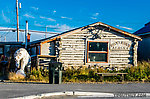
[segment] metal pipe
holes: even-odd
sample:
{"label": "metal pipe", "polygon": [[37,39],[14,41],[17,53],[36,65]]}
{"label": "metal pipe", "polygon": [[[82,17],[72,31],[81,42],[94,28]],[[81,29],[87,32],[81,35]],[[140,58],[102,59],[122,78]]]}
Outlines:
{"label": "metal pipe", "polygon": [[27,40],[28,28],[28,21],[26,21],[26,25],[25,36],[25,47],[27,50]]}

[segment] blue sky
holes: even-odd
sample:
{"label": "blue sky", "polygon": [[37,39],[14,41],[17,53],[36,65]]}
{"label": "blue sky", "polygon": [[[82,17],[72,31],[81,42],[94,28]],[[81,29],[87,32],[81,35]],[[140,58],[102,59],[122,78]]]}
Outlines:
{"label": "blue sky", "polygon": [[[29,24],[29,28],[30,30],[34,30],[45,31],[47,25],[48,29],[47,30],[51,32],[59,32],[59,33],[78,27],[84,26],[99,21],[110,25],[126,31],[132,33],[144,26],[144,24],[149,22],[150,16],[149,10],[150,8],[149,3],[150,5],[150,0],[19,0],[20,3],[22,3],[22,7],[19,11],[20,23],[20,27],[21,29],[25,29],[25,21],[28,20]],[[16,0],[0,0],[0,27],[15,28],[16,28],[16,9],[15,11],[16,5]],[[7,36],[7,40],[16,40],[16,33],[11,33],[0,33],[0,35],[4,35],[5,34]],[[35,34],[35,32],[32,36],[32,40],[34,40],[44,38],[44,34]],[[20,39],[24,39],[24,33],[20,34]],[[4,36],[3,37],[0,39],[4,39]]]}

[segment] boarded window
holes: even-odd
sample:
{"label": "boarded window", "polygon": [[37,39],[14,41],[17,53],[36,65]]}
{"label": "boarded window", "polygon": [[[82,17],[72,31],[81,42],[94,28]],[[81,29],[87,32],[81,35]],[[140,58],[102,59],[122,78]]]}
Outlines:
{"label": "boarded window", "polygon": [[108,42],[102,42],[88,41],[88,45],[87,48],[88,46],[87,51],[87,62],[104,62],[104,63],[108,62]]}

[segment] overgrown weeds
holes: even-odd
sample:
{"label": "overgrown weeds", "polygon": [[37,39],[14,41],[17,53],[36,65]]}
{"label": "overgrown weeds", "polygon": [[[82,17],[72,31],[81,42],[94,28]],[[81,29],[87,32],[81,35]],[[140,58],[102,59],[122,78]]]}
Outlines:
{"label": "overgrown weeds", "polygon": [[[101,81],[100,77],[95,73],[107,73],[118,72],[127,73],[129,74],[125,75],[125,81],[137,81],[141,82],[141,81],[145,82],[149,82],[150,80],[150,61],[146,62],[148,61],[141,61],[143,62],[138,62],[138,66],[135,66],[129,67],[124,70],[117,70],[119,71],[114,70],[104,69],[100,67],[82,68],[76,70],[68,69],[63,73],[63,82],[97,82]],[[113,76],[115,77],[109,76],[111,77],[104,77],[104,81],[107,82],[116,82],[120,81],[120,77],[122,76],[117,75],[119,76]]]}
{"label": "overgrown weeds", "polygon": [[[76,69],[71,70],[73,69],[68,69],[63,72],[63,82],[96,82],[100,81],[100,77],[95,73],[100,73],[113,72],[106,69],[104,69],[100,67],[94,67],[94,66],[90,68],[85,68],[85,67],[75,70]],[[112,81],[115,80],[116,76],[115,78],[114,76]],[[108,80],[111,78],[107,79]]]}
{"label": "overgrown weeds", "polygon": [[49,71],[46,69],[38,69],[40,70],[33,69],[33,71],[32,69],[30,73],[27,73],[26,80],[33,81],[41,81],[48,82],[49,80]]}
{"label": "overgrown weeds", "polygon": [[8,79],[14,81],[21,81],[25,79],[25,77],[23,75],[17,74],[14,72],[10,72],[8,75]]}
{"label": "overgrown weeds", "polygon": [[127,68],[123,71],[126,72],[129,74],[126,76],[126,80],[129,81],[150,81],[150,61],[146,62],[148,61],[141,61],[143,62],[138,62],[138,66],[137,67],[133,67]]}
{"label": "overgrown weeds", "polygon": [[[141,61],[143,62],[138,62],[138,66],[134,67],[136,66],[129,67],[124,70],[118,70],[120,71],[106,69],[99,67],[93,67],[95,66],[88,68],[83,67],[81,68],[76,70],[74,69],[68,69],[64,71],[63,70],[63,74],[62,78],[63,82],[97,82],[101,81],[100,77],[95,73],[107,73],[118,72],[127,73],[129,74],[125,75],[125,81],[129,81],[134,82],[134,81],[143,82],[149,82],[150,80],[150,61]],[[14,73],[13,72],[9,73],[9,79],[13,81],[27,81],[44,82],[48,82],[49,80],[49,71],[46,69],[41,69],[37,70],[35,69],[31,69],[33,70],[29,73],[26,73],[26,77],[24,78],[20,76],[19,76]],[[120,81],[120,75],[112,77],[113,76],[108,77],[104,77],[104,81],[107,82],[116,82]]]}
{"label": "overgrown weeds", "polygon": [[49,80],[49,71],[47,69],[43,69],[35,70],[37,69],[32,69],[31,72],[27,73],[26,72],[26,77],[21,76],[23,75],[18,75],[14,72],[10,72],[8,75],[8,79],[12,81],[18,81],[16,82],[20,81],[24,81],[31,82],[29,81],[34,82],[43,82],[47,83]]}

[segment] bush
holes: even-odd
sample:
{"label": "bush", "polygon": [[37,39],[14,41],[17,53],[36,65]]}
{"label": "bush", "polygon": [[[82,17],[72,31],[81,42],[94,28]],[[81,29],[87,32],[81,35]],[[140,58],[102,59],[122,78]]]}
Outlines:
{"label": "bush", "polygon": [[107,70],[103,70],[103,69],[99,67],[99,68],[94,67],[90,68],[83,68],[85,67],[78,69],[77,70],[73,69],[68,69],[63,72],[63,76],[62,79],[63,77],[63,82],[94,82],[99,81],[99,77],[95,74],[98,72],[107,72]]}
{"label": "bush", "polygon": [[36,70],[34,67],[33,71],[32,69],[30,73],[27,73],[26,80],[35,81],[43,81],[48,82],[49,80],[49,71],[46,69],[42,69]]}
{"label": "bush", "polygon": [[44,69],[38,69],[40,70],[33,69],[33,71],[32,69],[30,73],[26,73],[26,77],[25,77],[21,75],[19,75],[14,72],[10,72],[8,75],[8,79],[14,81],[18,81],[16,82],[21,81],[37,81],[48,82],[49,80],[49,71],[46,69],[42,70]]}
{"label": "bush", "polygon": [[[68,69],[64,72],[63,73],[63,82],[88,82],[86,81],[90,82],[94,82],[101,81],[100,77],[95,73],[106,73],[119,72],[128,73],[125,77],[125,81],[150,81],[150,61],[146,62],[148,61],[141,61],[143,62],[138,62],[138,66],[135,66],[129,67],[124,70],[118,70],[120,71],[112,70],[104,69],[99,67],[95,68],[97,67],[85,68],[81,68],[76,70]],[[116,82],[120,80],[120,76],[118,75],[119,76],[111,77],[113,76],[109,77],[104,77],[104,81],[107,81]]]}
{"label": "bush", "polygon": [[138,66],[136,67],[125,68],[127,69],[123,70],[129,74],[126,76],[126,80],[129,81],[144,81],[142,80],[146,81],[150,81],[149,76],[150,78],[150,61],[146,62],[148,61],[141,61],[143,62],[138,62]]}

